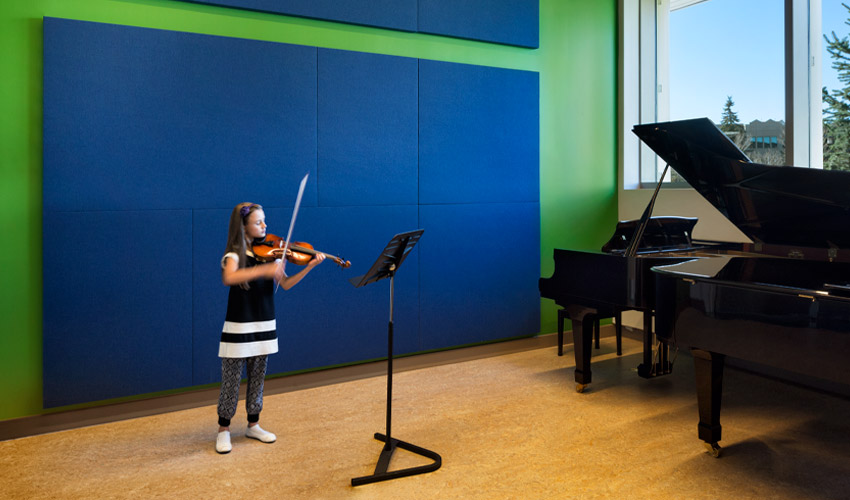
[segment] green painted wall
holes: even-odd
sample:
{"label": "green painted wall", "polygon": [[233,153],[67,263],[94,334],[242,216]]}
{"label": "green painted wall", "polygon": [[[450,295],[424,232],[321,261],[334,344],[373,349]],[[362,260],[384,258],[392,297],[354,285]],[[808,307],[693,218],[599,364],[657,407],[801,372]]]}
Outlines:
{"label": "green painted wall", "polygon": [[[42,414],[41,300],[42,282],[52,277],[42,276],[41,255],[42,245],[62,245],[41,235],[42,131],[42,17],[48,16],[352,50],[534,71],[540,72],[541,210],[541,276],[552,274],[552,248],[598,249],[609,235],[617,216],[616,181],[616,54],[617,0],[540,0],[540,49],[532,50],[505,46],[225,9],[165,0],[4,0],[0,5],[0,177],[0,228],[4,238],[0,250],[0,391],[0,420]],[[555,331],[555,307],[550,301],[542,301],[542,333]],[[74,283],[66,283],[68,293],[74,293]]]}

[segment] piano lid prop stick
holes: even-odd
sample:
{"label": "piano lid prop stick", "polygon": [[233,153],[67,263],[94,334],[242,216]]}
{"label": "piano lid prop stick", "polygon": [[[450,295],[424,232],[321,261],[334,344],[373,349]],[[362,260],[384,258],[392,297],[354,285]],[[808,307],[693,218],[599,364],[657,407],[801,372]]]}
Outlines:
{"label": "piano lid prop stick", "polygon": [[651,216],[658,193],[668,170],[670,166],[668,162],[665,167],[665,168],[656,187],[653,195],[649,204],[646,208],[635,230],[633,237],[624,254],[627,257],[632,257],[636,255],[639,245]]}

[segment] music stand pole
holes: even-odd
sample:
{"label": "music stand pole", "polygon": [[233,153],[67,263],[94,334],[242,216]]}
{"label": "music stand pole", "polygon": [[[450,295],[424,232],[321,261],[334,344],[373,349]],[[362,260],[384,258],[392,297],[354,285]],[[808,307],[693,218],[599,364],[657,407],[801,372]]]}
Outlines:
{"label": "music stand pole", "polygon": [[394,287],[394,276],[396,268],[395,263],[390,266],[390,287],[389,310],[388,337],[388,358],[387,393],[386,418],[386,432],[387,442],[391,441],[392,388],[393,360],[393,309]]}
{"label": "music stand pole", "polygon": [[[354,486],[436,471],[441,465],[441,457],[437,453],[394,438],[391,433],[392,409],[393,340],[394,276],[402,262],[425,231],[421,229],[396,235],[392,238],[367,274],[349,280],[357,287],[388,277],[390,278],[390,310],[388,327],[387,388],[386,423],[386,434],[375,433],[374,438],[385,443],[378,460],[375,470],[372,475],[353,478],[350,483]],[[388,471],[389,464],[396,447],[434,460],[431,464],[404,469]]]}

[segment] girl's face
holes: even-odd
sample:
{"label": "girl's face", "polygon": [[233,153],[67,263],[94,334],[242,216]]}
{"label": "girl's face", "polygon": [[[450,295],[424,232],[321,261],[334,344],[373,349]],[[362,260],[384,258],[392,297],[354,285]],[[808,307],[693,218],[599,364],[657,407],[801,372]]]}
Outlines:
{"label": "girl's face", "polygon": [[266,234],[265,214],[262,209],[252,211],[245,221],[245,234],[249,241],[258,238],[265,238]]}

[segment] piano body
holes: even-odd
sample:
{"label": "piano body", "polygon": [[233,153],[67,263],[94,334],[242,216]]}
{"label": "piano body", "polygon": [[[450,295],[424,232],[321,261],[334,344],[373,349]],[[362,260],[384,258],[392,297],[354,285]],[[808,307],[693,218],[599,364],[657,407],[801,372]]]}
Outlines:
{"label": "piano body", "polygon": [[713,456],[719,456],[721,433],[720,417],[723,371],[727,356],[844,385],[850,384],[850,369],[846,366],[850,348],[850,221],[850,172],[754,164],[728,153],[735,147],[708,119],[701,119],[636,126],[635,133],[754,242],[745,245],[746,255],[718,255],[653,267],[656,285],[656,335],[662,340],[691,350],[695,365],[699,414],[698,435]]}
{"label": "piano body", "polygon": [[644,337],[643,362],[638,368],[639,376],[648,377],[670,373],[666,345],[661,345],[657,352],[657,361],[653,359],[652,317],[655,306],[655,277],[651,267],[685,261],[698,255],[715,253],[736,245],[713,242],[694,242],[690,236],[697,219],[678,217],[650,217],[652,202],[642,220],[620,221],[612,238],[597,252],[562,249],[554,249],[555,268],[552,277],[539,279],[540,297],[552,299],[562,308],[558,318],[559,352],[563,336],[563,318],[571,319],[575,360],[576,364],[575,377],[577,392],[583,392],[592,379],[590,364],[593,332],[599,319],[617,317],[625,310],[635,310],[644,312]]}

